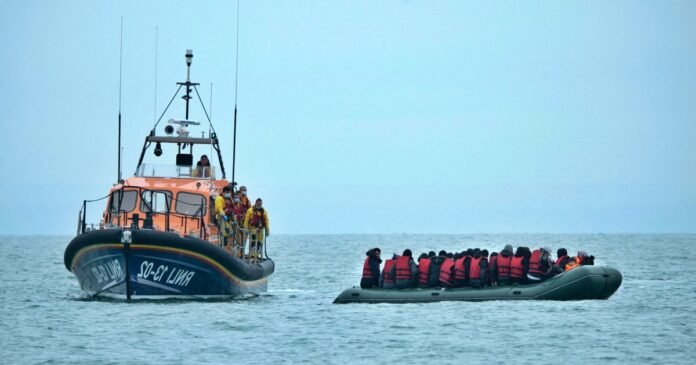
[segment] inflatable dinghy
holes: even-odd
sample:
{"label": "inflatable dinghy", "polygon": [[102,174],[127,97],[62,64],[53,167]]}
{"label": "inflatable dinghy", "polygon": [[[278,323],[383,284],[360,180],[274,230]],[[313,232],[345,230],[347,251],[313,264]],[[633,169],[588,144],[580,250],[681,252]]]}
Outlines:
{"label": "inflatable dinghy", "polygon": [[393,289],[363,289],[356,287],[344,290],[333,302],[337,304],[352,303],[417,303],[447,301],[476,301],[499,300],[570,300],[607,299],[618,290],[622,281],[622,274],[614,268],[603,266],[581,266],[536,284],[487,287],[479,289],[470,287],[460,288],[433,288]]}

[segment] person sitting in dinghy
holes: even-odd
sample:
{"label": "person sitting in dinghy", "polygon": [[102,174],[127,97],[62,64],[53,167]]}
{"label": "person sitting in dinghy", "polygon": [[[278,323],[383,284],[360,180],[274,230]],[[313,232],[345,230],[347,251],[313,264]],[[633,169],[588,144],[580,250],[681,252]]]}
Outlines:
{"label": "person sitting in dinghy", "polygon": [[532,283],[540,282],[551,276],[551,272],[553,264],[551,257],[551,249],[546,246],[533,251],[529,261],[529,270],[527,276],[528,281]]}
{"label": "person sitting in dinghy", "polygon": [[511,284],[511,263],[513,256],[513,249],[511,244],[507,244],[501,252],[500,252],[496,261],[496,273],[494,274],[496,279],[497,285],[503,286]]}
{"label": "person sitting in dinghy", "polygon": [[561,272],[563,271],[565,267],[571,259],[568,255],[567,250],[564,248],[559,248],[557,251],[557,258],[554,264],[554,266],[561,270]]}
{"label": "person sitting in dinghy", "polygon": [[371,249],[366,252],[366,258],[363,267],[363,271],[361,280],[360,285],[361,288],[373,288],[379,286],[380,269],[380,265],[382,261],[380,257],[381,256],[381,252],[380,248],[376,247],[376,248]]}
{"label": "person sitting in dinghy", "polygon": [[579,266],[588,265],[594,265],[594,256],[590,256],[584,251],[579,251],[577,256],[570,258],[566,264],[564,268],[565,272],[571,270]]}
{"label": "person sitting in dinghy", "polygon": [[391,259],[387,259],[381,273],[379,281],[380,287],[386,289],[395,289],[395,283],[394,272],[393,268],[396,261],[397,255],[393,253],[393,257]]}
{"label": "person sitting in dinghy", "polygon": [[517,250],[511,260],[510,265],[510,279],[511,283],[524,283],[527,275],[529,267],[529,259],[531,255],[531,252],[528,247],[522,246],[518,246]]}
{"label": "person sitting in dinghy", "polygon": [[487,284],[488,276],[488,251],[477,248],[474,251],[470,261],[469,268],[469,273],[468,277],[470,286],[476,288],[481,288]]}
{"label": "person sitting in dinghy", "polygon": [[418,263],[418,273],[419,273],[417,286],[421,287],[428,287],[429,276],[430,258],[435,257],[435,252],[431,250],[429,254],[423,253],[419,256]]}
{"label": "person sitting in dinghy", "polygon": [[393,270],[395,281],[396,289],[404,289],[414,287],[418,279],[418,268],[412,256],[412,251],[409,249],[405,249],[402,256],[397,257]]}

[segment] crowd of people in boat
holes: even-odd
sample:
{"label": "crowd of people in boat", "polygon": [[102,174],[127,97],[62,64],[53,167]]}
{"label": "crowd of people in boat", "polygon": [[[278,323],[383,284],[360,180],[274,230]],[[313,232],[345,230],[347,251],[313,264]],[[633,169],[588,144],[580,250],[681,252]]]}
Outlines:
{"label": "crowd of people in boat", "polygon": [[481,288],[489,286],[496,286],[520,284],[533,284],[583,265],[594,265],[594,257],[581,250],[576,256],[569,256],[565,248],[558,249],[556,261],[552,260],[550,247],[544,247],[531,251],[528,247],[520,246],[513,253],[513,247],[507,244],[502,251],[489,253],[487,249],[470,249],[457,253],[450,253],[443,250],[436,255],[434,251],[423,253],[415,261],[410,249],[405,249],[401,255],[394,254],[392,258],[385,260],[384,267],[380,269],[382,261],[380,248],[374,248],[367,251],[360,286],[364,288],[404,289],[416,287],[427,288],[433,287],[450,288],[468,287]]}
{"label": "crowd of people in boat", "polygon": [[236,189],[235,184],[231,183],[222,189],[222,193],[215,198],[215,215],[221,236],[223,246],[234,253],[238,257],[242,257],[244,252],[244,243],[247,234],[250,242],[250,257],[260,259],[262,246],[265,238],[270,235],[270,227],[268,213],[264,208],[262,198],[257,198],[253,207],[247,195],[247,189],[244,185]]}

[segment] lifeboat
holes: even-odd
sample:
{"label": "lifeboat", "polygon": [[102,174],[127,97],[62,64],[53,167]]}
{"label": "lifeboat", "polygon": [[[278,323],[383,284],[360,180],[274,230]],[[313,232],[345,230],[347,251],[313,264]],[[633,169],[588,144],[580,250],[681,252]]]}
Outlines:
{"label": "lifeboat", "polygon": [[[146,137],[134,175],[126,179],[121,179],[119,154],[119,179],[105,198],[83,201],[78,220],[77,235],[67,246],[64,256],[65,267],[76,276],[81,288],[90,296],[123,299],[154,299],[177,298],[191,299],[226,298],[260,294],[267,290],[268,278],[274,271],[274,262],[267,256],[265,241],[244,228],[242,222],[229,222],[216,215],[214,201],[227,185],[234,191],[236,187],[227,180],[218,139],[206,110],[209,126],[207,135],[202,131],[194,138],[188,128],[198,126],[200,122],[189,120],[189,104],[193,90],[198,95],[197,84],[190,81],[190,66],[193,55],[190,49],[187,53],[187,81],[177,83],[179,87],[172,100],[185,88],[186,117],[181,120],[170,119],[160,134],[157,128],[169,106]],[[143,163],[146,152],[154,145],[154,156],[161,157],[164,150],[176,152],[172,165],[160,165]],[[106,205],[100,223],[87,224],[87,208],[95,203]],[[194,165],[194,151],[196,147],[217,157],[217,166],[205,162]]]}
{"label": "lifeboat", "polygon": [[419,303],[449,301],[478,301],[501,300],[557,300],[561,301],[574,300],[607,299],[617,291],[622,281],[622,275],[618,270],[605,266],[581,266],[548,279],[542,282],[528,285],[518,285],[487,287],[479,289],[470,287],[460,288],[441,288],[383,289],[379,288],[369,289],[363,289],[356,287],[344,290],[334,301],[335,304],[355,303]]}

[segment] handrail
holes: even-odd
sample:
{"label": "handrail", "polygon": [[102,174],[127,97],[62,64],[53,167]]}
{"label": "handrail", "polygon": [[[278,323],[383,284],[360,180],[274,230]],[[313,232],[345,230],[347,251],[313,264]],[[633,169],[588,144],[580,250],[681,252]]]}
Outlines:
{"label": "handrail", "polygon": [[[232,223],[232,232],[227,245],[232,252],[234,256],[248,262],[255,263],[262,261],[265,259],[270,259],[267,254],[266,244],[267,242],[266,236],[264,233],[263,248],[263,252],[256,244],[252,244],[251,239],[251,231],[242,227],[241,224],[233,220]],[[218,225],[218,241],[220,246],[224,248],[225,234],[225,221],[219,218]],[[241,233],[241,243],[237,245],[238,238]]]}
{"label": "handrail", "polygon": [[[125,228],[129,219],[129,212],[122,207],[125,191],[136,191],[140,201],[148,211],[144,212],[151,217],[155,215],[165,215],[165,220],[164,232],[170,232],[170,217],[181,218],[185,235],[188,231],[188,222],[193,219],[198,223],[199,235],[201,239],[208,240],[209,234],[205,220],[206,212],[206,198],[201,204],[197,204],[177,199],[175,194],[166,195],[165,204],[166,211],[162,212],[153,211],[152,200],[143,199],[143,192],[160,193],[169,191],[165,189],[151,189],[135,186],[121,186],[120,188],[101,198],[90,200],[84,200],[78,216],[78,235],[87,232],[86,216],[88,203],[98,202],[118,194],[116,210],[112,212],[112,205],[111,200],[107,206],[104,224],[111,221],[112,217],[117,216],[117,226]],[[237,253],[241,253],[241,259],[248,262],[255,263],[268,259],[267,248],[267,238],[265,234],[263,240],[263,251],[251,242],[251,231],[242,227],[243,222],[236,222],[236,218],[233,222],[232,243],[233,252],[237,258]],[[193,214],[189,214],[172,211],[173,202],[199,208]],[[218,219],[218,241],[221,247],[224,243],[224,220]],[[239,245],[235,244],[241,234],[241,241]]]}

